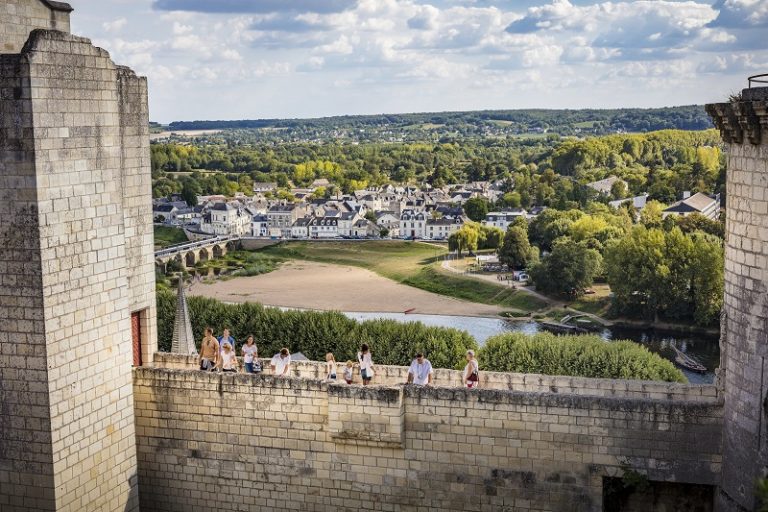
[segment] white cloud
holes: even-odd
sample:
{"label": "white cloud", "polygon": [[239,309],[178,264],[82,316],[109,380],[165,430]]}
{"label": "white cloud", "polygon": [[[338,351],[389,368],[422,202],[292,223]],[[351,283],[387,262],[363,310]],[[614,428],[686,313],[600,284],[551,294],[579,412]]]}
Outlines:
{"label": "white cloud", "polygon": [[102,27],[104,31],[110,33],[115,32],[119,32],[127,25],[128,21],[125,17],[122,17],[111,21],[107,21],[102,23]]}
{"label": "white cloud", "polygon": [[[77,33],[103,38],[96,42],[110,51],[115,62],[127,64],[149,77],[154,114],[160,120],[203,117],[217,107],[232,109],[209,117],[242,117],[248,111],[224,98],[247,91],[242,101],[264,116],[287,116],[391,110],[490,108],[537,106],[593,106],[688,103],[711,99],[717,87],[716,76],[727,82],[727,93],[748,73],[768,63],[765,33],[768,22],[768,0],[330,0],[130,0],[71,0],[76,10],[72,20]],[[712,85],[701,87],[702,76]]]}

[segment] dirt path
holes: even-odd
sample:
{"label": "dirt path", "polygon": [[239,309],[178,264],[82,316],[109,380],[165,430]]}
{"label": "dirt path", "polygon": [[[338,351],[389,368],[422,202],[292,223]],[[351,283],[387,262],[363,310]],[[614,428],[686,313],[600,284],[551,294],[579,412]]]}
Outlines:
{"label": "dirt path", "polygon": [[403,312],[415,307],[413,313],[470,316],[496,317],[503,309],[496,306],[469,302],[439,295],[401,284],[361,268],[305,261],[290,261],[281,265],[279,269],[270,273],[252,277],[241,277],[209,284],[195,283],[189,294],[214,298],[227,302],[259,302],[266,305],[323,310],[333,310],[363,312]]}

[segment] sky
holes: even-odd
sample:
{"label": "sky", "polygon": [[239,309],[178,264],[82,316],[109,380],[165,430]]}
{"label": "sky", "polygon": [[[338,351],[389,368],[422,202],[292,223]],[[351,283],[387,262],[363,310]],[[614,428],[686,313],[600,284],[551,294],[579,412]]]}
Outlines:
{"label": "sky", "polygon": [[149,79],[151,120],[155,121],[311,117],[336,115],[491,109],[657,107],[721,101],[746,86],[746,75],[768,72],[768,0],[620,0],[599,2],[582,0],[69,0],[73,7],[72,30],[108,50],[116,63],[128,65]]}

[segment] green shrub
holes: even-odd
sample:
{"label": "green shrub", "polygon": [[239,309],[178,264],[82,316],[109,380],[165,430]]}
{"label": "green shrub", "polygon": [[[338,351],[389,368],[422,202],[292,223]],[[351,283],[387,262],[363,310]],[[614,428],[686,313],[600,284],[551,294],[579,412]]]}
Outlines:
{"label": "green shrub", "polygon": [[539,333],[533,336],[520,333],[506,333],[489,338],[479,354],[480,365],[484,369],[490,371],[533,373],[552,375],[667,381],[668,382],[686,382],[685,376],[672,363],[649,351],[645,347],[630,341],[618,341],[608,342],[597,336],[592,335],[570,336],[558,336],[548,333]]}
{"label": "green shrub", "polygon": [[[401,323],[391,320],[375,320],[358,322],[338,312],[296,311],[265,307],[256,303],[225,304],[217,300],[201,297],[188,297],[188,303],[193,329],[198,345],[207,326],[211,326],[218,335],[227,326],[240,345],[249,334],[253,334],[261,355],[267,358],[284,346],[293,352],[300,351],[313,360],[321,360],[328,351],[333,352],[338,361],[354,359],[361,343],[368,343],[374,356],[374,362],[381,364],[408,365],[417,350],[424,351],[435,367],[462,367],[465,350],[477,348],[476,340],[465,331],[449,328],[429,327],[419,322]],[[158,311],[158,333],[160,350],[170,351],[174,320],[176,300],[175,293],[165,291],[157,293]]]}

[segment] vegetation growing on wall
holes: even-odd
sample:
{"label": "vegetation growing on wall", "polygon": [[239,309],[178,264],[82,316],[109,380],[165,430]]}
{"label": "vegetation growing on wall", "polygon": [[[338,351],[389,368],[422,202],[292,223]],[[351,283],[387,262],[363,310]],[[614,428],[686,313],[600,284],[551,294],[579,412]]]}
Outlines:
{"label": "vegetation growing on wall", "polygon": [[539,333],[532,336],[520,333],[507,333],[489,338],[479,354],[480,368],[490,371],[498,371],[586,377],[668,381],[666,382],[686,382],[685,376],[672,363],[649,351],[645,347],[630,341],[616,341],[610,342],[593,335],[567,336],[558,336],[548,333]]}

